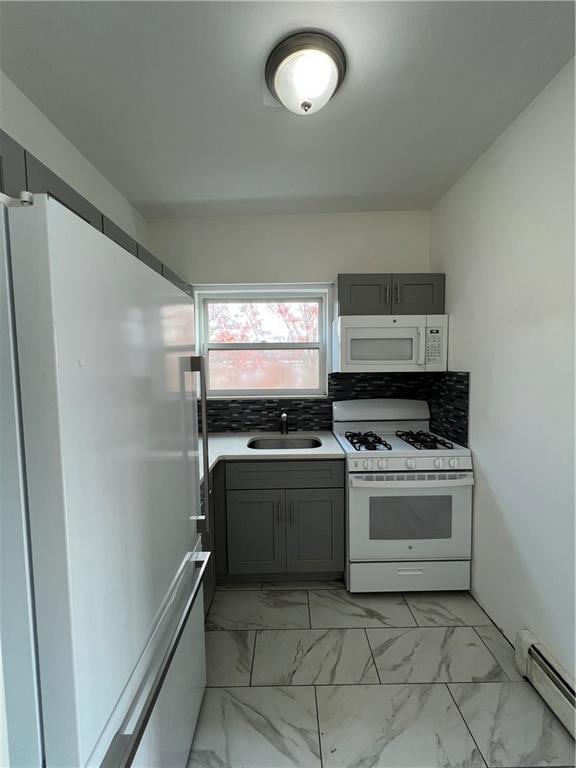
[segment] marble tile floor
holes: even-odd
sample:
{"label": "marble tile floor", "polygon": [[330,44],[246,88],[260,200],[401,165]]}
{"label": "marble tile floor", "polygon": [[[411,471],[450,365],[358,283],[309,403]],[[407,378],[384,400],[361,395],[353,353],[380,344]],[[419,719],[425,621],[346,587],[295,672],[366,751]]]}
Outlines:
{"label": "marble tile floor", "polygon": [[188,768],[456,768],[572,768],[575,763],[574,741],[529,684],[515,671],[512,647],[468,593],[424,593],[353,595],[331,582],[290,583],[291,589],[265,583],[217,591],[207,619],[207,688]]}

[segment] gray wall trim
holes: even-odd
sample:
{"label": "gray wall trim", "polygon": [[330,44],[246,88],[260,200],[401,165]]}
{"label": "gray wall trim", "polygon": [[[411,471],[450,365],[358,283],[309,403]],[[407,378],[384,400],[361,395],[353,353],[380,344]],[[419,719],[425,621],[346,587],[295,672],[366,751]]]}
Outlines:
{"label": "gray wall trim", "polygon": [[162,267],[162,275],[168,280],[183,291],[188,295],[192,296],[192,288],[190,284],[189,284],[175,272],[163,264]]}
{"label": "gray wall trim", "polygon": [[93,205],[79,193],[0,128],[0,191],[11,196],[18,196],[20,192],[25,190],[39,194],[46,193],[53,197],[137,258],[185,292],[188,296],[192,296],[192,287],[178,275],[167,267],[162,262]]}
{"label": "gray wall trim", "polygon": [[0,191],[12,197],[17,197],[20,192],[27,189],[25,154],[24,149],[6,133],[0,129]]}
{"label": "gray wall trim", "polygon": [[103,233],[134,256],[137,256],[137,242],[116,224],[104,215],[103,218]]}
{"label": "gray wall trim", "polygon": [[139,244],[137,244],[137,258],[149,267],[158,273],[162,275],[162,262],[155,256],[142,246]]}
{"label": "gray wall trim", "polygon": [[97,229],[103,232],[103,216],[100,211],[69,185],[60,178],[30,153],[26,152],[26,159],[28,190],[34,193],[47,193],[56,199]]}

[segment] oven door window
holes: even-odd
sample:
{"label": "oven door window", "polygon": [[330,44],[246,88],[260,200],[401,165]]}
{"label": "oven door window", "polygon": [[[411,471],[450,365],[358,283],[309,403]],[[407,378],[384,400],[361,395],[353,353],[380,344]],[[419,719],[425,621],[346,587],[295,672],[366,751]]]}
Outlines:
{"label": "oven door window", "polygon": [[419,495],[417,496],[378,496],[369,498],[369,539],[375,541],[382,541],[448,539],[452,538],[452,495]]}

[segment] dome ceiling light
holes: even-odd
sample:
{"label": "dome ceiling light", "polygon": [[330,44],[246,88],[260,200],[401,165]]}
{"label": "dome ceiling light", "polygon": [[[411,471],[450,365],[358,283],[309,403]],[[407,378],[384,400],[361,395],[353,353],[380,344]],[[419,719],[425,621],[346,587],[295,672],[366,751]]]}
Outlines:
{"label": "dome ceiling light", "polygon": [[336,41],[324,33],[311,31],[306,31],[293,34],[278,43],[269,55],[265,70],[266,83],[273,96],[291,112],[301,115],[310,115],[322,109],[342,84],[346,71],[346,59],[344,51]]}

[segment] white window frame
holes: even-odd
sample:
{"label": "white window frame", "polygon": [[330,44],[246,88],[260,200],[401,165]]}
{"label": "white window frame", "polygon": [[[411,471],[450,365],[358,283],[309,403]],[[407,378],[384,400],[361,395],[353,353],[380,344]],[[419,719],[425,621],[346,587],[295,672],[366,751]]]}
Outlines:
{"label": "white window frame", "polygon": [[[332,297],[332,285],[323,283],[321,284],[245,284],[223,285],[199,285],[194,287],[194,296],[196,311],[196,329],[199,352],[206,357],[207,381],[207,397],[214,399],[276,399],[325,397],[328,390],[328,374],[330,363],[330,336]],[[236,302],[244,300],[278,301],[299,299],[305,301],[318,300],[320,304],[319,329],[319,342],[301,343],[216,343],[207,341],[207,301]],[[215,390],[210,388],[208,354],[210,349],[319,349],[319,385],[318,389],[230,390]]]}

